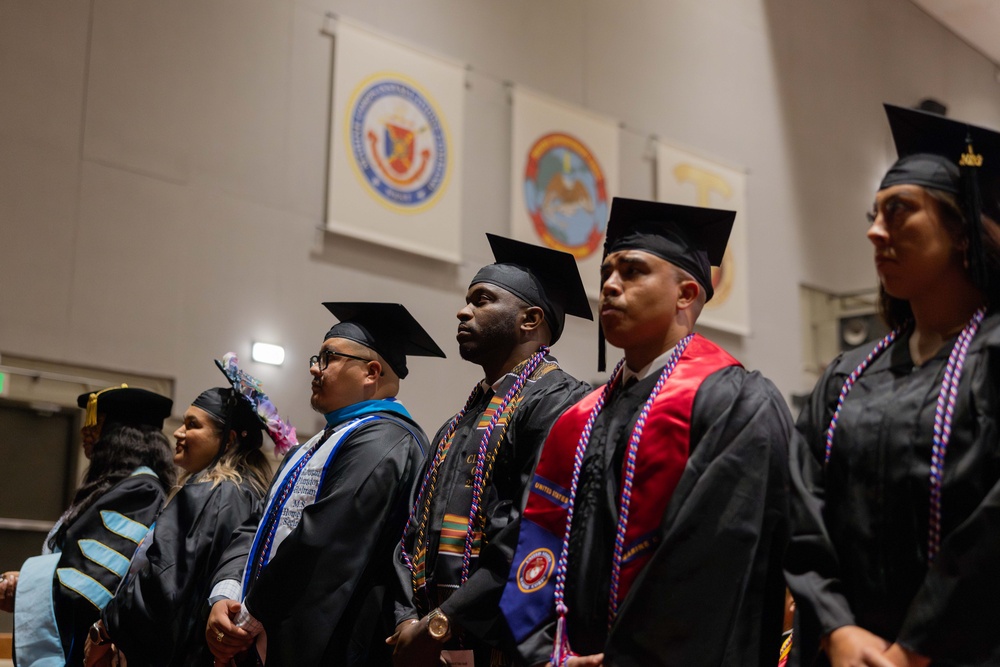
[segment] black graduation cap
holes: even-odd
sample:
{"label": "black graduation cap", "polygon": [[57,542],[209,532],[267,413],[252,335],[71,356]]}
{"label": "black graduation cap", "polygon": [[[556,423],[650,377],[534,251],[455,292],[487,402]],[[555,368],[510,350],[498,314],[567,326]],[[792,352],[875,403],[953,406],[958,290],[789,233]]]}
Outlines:
{"label": "black graduation cap", "polygon": [[130,388],[125,384],[99,391],[80,394],[77,400],[78,407],[86,409],[84,427],[96,426],[99,415],[105,415],[104,428],[112,424],[122,424],[130,426],[141,426],[146,425],[162,429],[164,419],[170,415],[173,403],[171,399],[147,390],[138,388]]}
{"label": "black graduation cap", "polygon": [[552,345],[558,340],[562,333],[566,314],[593,321],[593,315],[574,256],[569,253],[487,233],[496,263],[483,267],[472,280],[470,286],[479,283],[490,283],[506,289],[530,305],[542,308],[552,333]]}
{"label": "black graduation cap", "polygon": [[713,295],[711,266],[720,266],[724,255],[736,213],[731,211],[615,197],[613,201],[605,239],[604,255],[627,249],[643,250],[660,257],[691,274],[704,288],[709,300]]}
{"label": "black graduation cap", "polygon": [[327,332],[325,339],[342,338],[354,341],[375,351],[384,358],[401,380],[407,376],[406,355],[419,356],[446,357],[444,353],[403,305],[395,303],[357,302],[323,302],[324,306],[340,321]]}
{"label": "black graduation cap", "polygon": [[[711,267],[721,265],[736,214],[732,211],[616,197],[613,199],[604,247],[604,256],[623,250],[641,250],[658,256],[690,274],[704,288],[707,301],[714,295]],[[603,330],[599,328],[598,367],[602,372],[605,368],[605,351]]]}
{"label": "black graduation cap", "polygon": [[1000,134],[994,131],[946,118],[937,114],[884,104],[899,158],[882,179],[880,189],[903,184],[912,184],[942,190],[957,195],[969,225],[969,250],[970,270],[974,284],[986,289],[988,278],[982,246],[981,212],[1000,220]]}

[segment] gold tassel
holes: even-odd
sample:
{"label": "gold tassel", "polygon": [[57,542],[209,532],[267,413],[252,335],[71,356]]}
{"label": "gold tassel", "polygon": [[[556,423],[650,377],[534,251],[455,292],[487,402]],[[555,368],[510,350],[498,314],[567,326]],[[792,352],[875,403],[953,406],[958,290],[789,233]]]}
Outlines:
{"label": "gold tassel", "polygon": [[99,395],[105,392],[122,388],[128,388],[127,384],[123,383],[120,387],[110,387],[95,393],[91,393],[88,398],[85,416],[84,427],[92,427],[97,425],[97,408]]}

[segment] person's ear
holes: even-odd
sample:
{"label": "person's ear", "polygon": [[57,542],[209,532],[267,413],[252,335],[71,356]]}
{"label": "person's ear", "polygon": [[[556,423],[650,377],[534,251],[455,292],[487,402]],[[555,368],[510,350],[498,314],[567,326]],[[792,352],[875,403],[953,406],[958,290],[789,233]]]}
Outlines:
{"label": "person's ear", "polygon": [[521,329],[530,332],[538,329],[544,324],[544,312],[540,307],[534,306],[529,306],[522,311]]}
{"label": "person's ear", "polygon": [[701,293],[702,289],[701,285],[695,280],[682,280],[677,284],[678,293],[677,306],[678,310],[687,309],[697,302],[698,298]]}
{"label": "person's ear", "polygon": [[381,362],[376,359],[368,362],[366,380],[377,381],[377,379],[384,376],[384,372],[382,368]]}
{"label": "person's ear", "polygon": [[237,432],[234,430],[230,430],[228,436],[227,440],[223,443],[222,452],[221,450],[220,455],[224,454],[228,449],[236,443],[237,439]]}

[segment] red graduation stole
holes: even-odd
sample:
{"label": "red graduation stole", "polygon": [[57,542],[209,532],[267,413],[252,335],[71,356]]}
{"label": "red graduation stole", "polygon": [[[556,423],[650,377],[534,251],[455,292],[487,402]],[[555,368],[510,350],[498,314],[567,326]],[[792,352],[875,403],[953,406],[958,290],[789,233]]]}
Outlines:
{"label": "red graduation stole", "polygon": [[[704,379],[722,368],[742,365],[735,358],[705,338],[695,335],[688,345],[660,394],[655,399],[639,443],[632,495],[643,500],[631,505],[626,533],[620,581],[620,600],[625,598],[632,584],[652,555],[662,518],[685,467],[689,455],[691,414],[696,394]],[[532,486],[524,517],[561,541],[566,522],[574,452],[588,417],[600,395],[599,388],[566,411],[554,425],[546,441]],[[520,545],[513,567],[520,568]]]}

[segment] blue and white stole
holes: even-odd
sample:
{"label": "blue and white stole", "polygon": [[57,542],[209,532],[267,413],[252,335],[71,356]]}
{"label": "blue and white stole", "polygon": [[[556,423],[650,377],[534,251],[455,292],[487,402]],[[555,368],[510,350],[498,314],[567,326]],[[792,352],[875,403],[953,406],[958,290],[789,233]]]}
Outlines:
{"label": "blue and white stole", "polygon": [[411,418],[405,408],[394,397],[361,402],[326,414],[327,427],[289,455],[289,460],[282,468],[269,493],[268,500],[250,550],[242,581],[241,598],[245,598],[252,585],[283,541],[299,524],[304,509],[317,501],[327,473],[341,444],[357,429],[366,424],[382,418],[378,413],[395,413]]}

